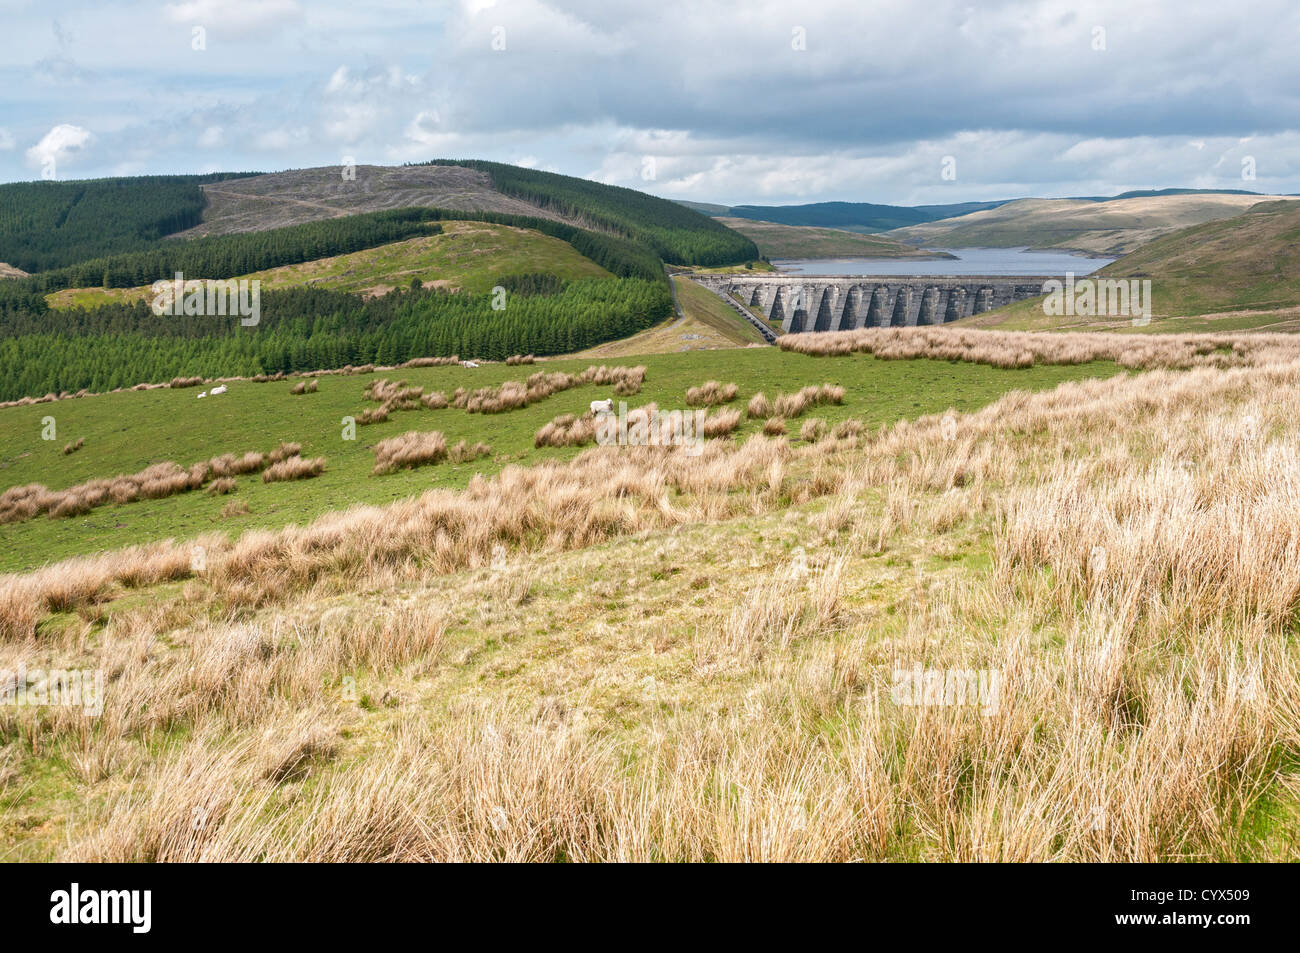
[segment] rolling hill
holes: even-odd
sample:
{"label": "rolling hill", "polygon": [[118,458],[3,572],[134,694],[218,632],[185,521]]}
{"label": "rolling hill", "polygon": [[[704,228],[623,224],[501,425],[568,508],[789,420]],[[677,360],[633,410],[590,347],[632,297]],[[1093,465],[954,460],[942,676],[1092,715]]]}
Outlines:
{"label": "rolling hill", "polygon": [[[418,280],[425,286],[481,294],[489,291],[502,277],[542,273],[567,281],[590,277],[610,277],[608,272],[561,240],[530,229],[470,221],[443,222],[439,234],[402,240],[359,251],[233,276],[260,280],[265,291],[302,286],[377,295]],[[149,299],[150,285],[127,288],[72,288],[51,293],[46,298],[52,308],[91,308],[108,303]]]}
{"label": "rolling hill", "polygon": [[831,228],[788,225],[742,218],[721,217],[717,220],[754,241],[764,258],[773,259],[859,257],[914,259],[938,259],[955,257],[943,252],[929,252],[904,243],[877,235],[871,235]]}
{"label": "rolling hill", "polygon": [[[35,268],[33,275],[0,282],[0,400],[83,390],[99,391],[197,374],[269,374],[455,355],[501,360],[513,353],[558,354],[582,350],[643,331],[673,314],[665,266],[718,267],[758,261],[758,249],[750,239],[707,216],[651,195],[561,175],[477,160],[439,161],[401,168],[357,167],[355,178],[334,167],[255,175],[180,176],[84,183],[22,183],[0,194],[0,248],[39,248],[40,256],[14,259]],[[208,316],[199,305],[181,321],[160,318],[139,300],[145,287],[181,272],[189,279],[256,278],[266,286],[255,333],[237,325],[224,308]],[[400,286],[402,294],[389,303],[374,295]],[[487,293],[500,282],[508,297],[499,301]]]}
{"label": "rolling hill", "polygon": [[356,180],[344,179],[340,167],[322,167],[284,171],[205,185],[201,188],[208,201],[200,223],[176,234],[183,238],[271,229],[322,219],[396,208],[427,207],[543,217],[560,222],[565,218],[494,190],[486,172],[455,166],[411,166],[391,167],[360,165],[355,168]]}
{"label": "rolling hill", "polygon": [[1159,237],[1103,268],[1097,275],[1104,278],[1151,280],[1153,322],[1135,328],[1128,318],[1046,316],[1039,299],[1029,300],[964,320],[966,325],[1014,330],[1090,330],[1113,329],[1155,333],[1211,330],[1300,330],[1300,203],[1286,200],[1258,203],[1238,216],[1199,224]]}
{"label": "rolling hill", "polygon": [[826,227],[868,233],[885,231],[905,226],[958,216],[977,211],[995,208],[1006,203],[999,201],[916,206],[903,206],[856,202],[827,202],[785,206],[742,205],[729,207],[725,213],[713,212],[709,214],[798,226]]}
{"label": "rolling hill", "polygon": [[1189,226],[1232,217],[1271,197],[1236,193],[1177,193],[1099,201],[1087,199],[1022,199],[977,212],[889,231],[886,236],[917,245],[936,247],[1021,247],[1070,250],[1098,256],[1124,255],[1161,236]]}

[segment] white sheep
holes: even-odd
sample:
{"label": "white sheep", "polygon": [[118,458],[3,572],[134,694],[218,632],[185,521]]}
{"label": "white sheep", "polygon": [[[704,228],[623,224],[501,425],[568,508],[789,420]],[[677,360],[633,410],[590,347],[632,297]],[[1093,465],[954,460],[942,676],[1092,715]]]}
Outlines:
{"label": "white sheep", "polygon": [[595,415],[607,414],[613,412],[613,400],[610,398],[605,400],[593,401],[590,402],[590,412]]}
{"label": "white sheep", "polygon": [[199,393],[197,396],[198,399],[205,398],[207,395],[207,391],[206,391]]}
{"label": "white sheep", "polygon": [[211,390],[211,394],[215,396],[215,395],[224,394],[227,390],[227,385],[222,385],[215,387]]}

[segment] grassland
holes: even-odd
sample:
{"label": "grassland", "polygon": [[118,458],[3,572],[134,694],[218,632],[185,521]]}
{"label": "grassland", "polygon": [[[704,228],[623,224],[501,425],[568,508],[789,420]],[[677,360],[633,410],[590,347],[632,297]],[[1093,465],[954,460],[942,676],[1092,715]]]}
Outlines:
{"label": "grassland", "polygon": [[[881,431],[713,444],[698,459],[658,448],[603,448],[562,464],[512,470],[459,491],[342,515],[302,530],[212,542],[206,567],[195,570],[186,546],[61,565],[37,576],[0,580],[0,666],[83,667],[108,673],[102,715],[66,708],[0,708],[0,858],[145,861],[631,860],[1295,861],[1300,840],[1300,665],[1294,636],[1300,565],[1294,530],[1300,373],[1292,363],[1068,379],[1049,391],[1008,393],[968,413],[903,420]],[[859,418],[890,401],[868,387],[896,372],[920,407],[949,404],[973,365],[790,355],[770,348],[656,358],[644,394],[669,363],[731,358],[725,381],[753,356],[765,388],[840,379]],[[900,696],[898,672],[997,674],[999,688],[983,700]],[[1037,378],[988,369],[1000,387]]]}
{"label": "grassland", "polygon": [[868,235],[830,228],[803,226],[793,226],[734,217],[719,217],[719,221],[753,240],[765,258],[778,259],[854,257],[916,259],[929,260],[955,257],[949,254],[927,252],[897,240],[876,235]]}
{"label": "grassland", "polygon": [[[527,229],[475,222],[445,222],[441,234],[407,240],[357,252],[236,276],[260,280],[265,290],[314,284],[334,290],[378,295],[418,278],[425,285],[480,293],[490,290],[497,278],[506,275],[544,272],[566,279],[609,276],[607,272],[561,240]],[[83,307],[88,309],[107,302],[149,299],[149,286],[125,289],[67,289],[46,296],[53,308]]]}
{"label": "grassland", "polygon": [[[0,410],[0,489],[39,481],[55,491],[94,478],[137,472],[154,462],[168,460],[185,466],[218,454],[272,449],[282,440],[302,443],[303,457],[327,457],[327,469],[320,477],[301,483],[267,485],[242,477],[234,497],[215,497],[196,492],[144,503],[107,506],[80,517],[0,525],[0,570],[18,570],[76,554],[171,537],[186,538],[215,530],[234,533],[301,522],[355,503],[380,503],[406,497],[432,487],[464,487],[475,473],[493,474],[508,465],[573,456],[574,450],[532,448],[535,430],[560,413],[582,413],[591,400],[610,396],[607,388],[580,387],[510,413],[487,416],[451,409],[394,413],[387,422],[357,427],[355,441],[342,440],[342,418],[374,406],[361,396],[374,377],[400,378],[429,390],[482,387],[525,378],[533,368],[486,365],[477,368],[439,367],[386,372],[380,375],[321,377],[317,393],[291,397],[292,382],[233,382],[227,395],[197,401],[195,389],[132,392]],[[825,380],[846,387],[845,405],[812,414],[832,422],[854,416],[871,426],[947,409],[974,410],[1011,388],[1040,389],[1063,381],[1113,373],[1113,364],[1006,370],[937,361],[891,362],[864,357],[833,363],[762,347],[619,358],[620,363],[645,363],[649,369],[643,392],[629,400],[629,407],[653,401],[663,409],[683,408],[686,389],[709,379],[736,382],[740,388],[739,406],[759,389],[771,396]],[[493,457],[470,464],[447,464],[372,478],[373,443],[410,430],[440,430],[451,444],[462,439],[490,444]],[[250,512],[224,519],[220,511],[233,498],[247,502]],[[544,368],[579,371],[591,360],[545,361]],[[56,418],[57,440],[41,440],[43,417]],[[84,449],[69,456],[62,454],[65,443],[84,437]],[[756,431],[761,421],[744,423],[741,435]]]}

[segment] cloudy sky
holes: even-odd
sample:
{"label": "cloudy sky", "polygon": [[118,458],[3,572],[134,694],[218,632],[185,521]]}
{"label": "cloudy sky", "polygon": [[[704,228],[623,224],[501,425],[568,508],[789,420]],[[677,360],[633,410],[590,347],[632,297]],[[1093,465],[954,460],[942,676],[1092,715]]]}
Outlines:
{"label": "cloudy sky", "polygon": [[434,158],[481,156],[702,201],[769,204],[833,200],[918,204],[1022,196],[1108,194],[1132,188],[1179,186],[1300,193],[1300,4],[1293,0],[1058,2],[815,0],[794,1],[456,0],[0,0],[0,180],[288,168],[355,162],[390,164]]}

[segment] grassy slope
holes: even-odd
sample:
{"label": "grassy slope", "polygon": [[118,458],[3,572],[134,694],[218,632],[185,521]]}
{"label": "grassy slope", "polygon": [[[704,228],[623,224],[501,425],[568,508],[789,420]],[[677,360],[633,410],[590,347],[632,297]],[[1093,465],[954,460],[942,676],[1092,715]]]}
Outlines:
{"label": "grassy slope", "polygon": [[582,352],[577,356],[603,360],[619,357],[760,345],[766,345],[757,331],[715,296],[692,281],[674,276],[678,303],[683,314],[626,338],[602,344]]}
{"label": "grassy slope", "polygon": [[752,239],[765,257],[778,259],[797,258],[862,257],[922,259],[950,258],[955,257],[944,253],[928,253],[893,239],[829,228],[784,225],[776,223],[729,217],[718,217],[719,221]]}
{"label": "grassy slope", "polygon": [[[446,222],[442,234],[402,241],[367,250],[261,271],[244,277],[260,279],[265,290],[313,283],[339,291],[383,293],[418,276],[425,283],[445,283],[448,287],[473,292],[487,292],[501,275],[546,272],[567,279],[605,276],[609,273],[560,240],[531,230],[476,222]],[[52,307],[92,307],[110,300],[130,300],[149,297],[149,287],[126,289],[69,289],[46,296]]]}
{"label": "grassy slope", "polygon": [[[170,460],[186,465],[220,453],[272,449],[280,439],[302,442],[304,456],[326,455],[329,467],[321,477],[300,483],[264,485],[258,478],[240,477],[237,493],[225,498],[192,493],[160,500],[100,508],[80,517],[56,520],[47,517],[0,527],[0,570],[18,570],[73,555],[166,537],[186,538],[219,528],[233,532],[299,522],[357,502],[379,503],[411,495],[433,486],[463,486],[475,472],[494,472],[509,464],[573,455],[576,450],[533,449],[532,438],[538,427],[560,413],[585,411],[590,400],[611,395],[608,387],[579,387],[518,411],[495,416],[471,415],[456,409],[396,413],[385,423],[357,428],[356,442],[341,440],[341,418],[374,406],[360,396],[374,376],[321,377],[319,393],[293,397],[289,382],[232,384],[229,394],[199,402],[193,389],[136,392],[0,410],[0,489],[35,481],[59,490],[91,478],[138,471],[154,461]],[[760,389],[770,396],[824,380],[841,384],[849,391],[844,405],[811,412],[830,421],[854,416],[872,425],[947,409],[971,410],[1014,388],[1039,389],[1067,380],[1113,373],[1113,366],[1041,367],[1007,372],[979,365],[924,361],[880,361],[864,356],[827,361],[765,347],[694,352],[620,360],[649,366],[646,385],[630,406],[656,401],[663,410],[682,408],[685,389],[711,378],[739,384],[739,403]],[[493,447],[493,457],[473,464],[436,466],[372,478],[374,442],[410,430],[442,430],[449,440],[485,441]],[[471,370],[458,367],[403,370],[382,375],[432,389],[485,386],[526,377],[533,368],[493,365]],[[251,514],[223,520],[220,509],[232,499],[243,499],[251,508]],[[49,414],[57,419],[57,441],[41,440],[41,419]],[[546,369],[582,370],[589,360],[546,361]],[[61,451],[64,443],[84,436],[85,448],[66,458]],[[742,433],[753,432],[757,424],[745,423]]]}
{"label": "grassy slope", "polygon": [[997,208],[893,231],[886,235],[913,243],[944,247],[1018,247],[1071,249],[1095,255],[1126,254],[1159,237],[1196,224],[1233,217],[1261,201],[1261,196],[1226,194],[1193,194],[1144,197],[1098,202],[1075,200],[1024,199]]}
{"label": "grassy slope", "polygon": [[1099,274],[1106,277],[1151,279],[1154,321],[1145,327],[1133,328],[1127,319],[1110,320],[1093,317],[1049,317],[1043,314],[1041,299],[1033,299],[965,320],[964,324],[1008,330],[1051,330],[1128,329],[1150,333],[1250,329],[1288,331],[1300,330],[1300,205],[1289,201],[1261,203],[1238,217],[1196,225],[1157,239],[1104,268]]}

